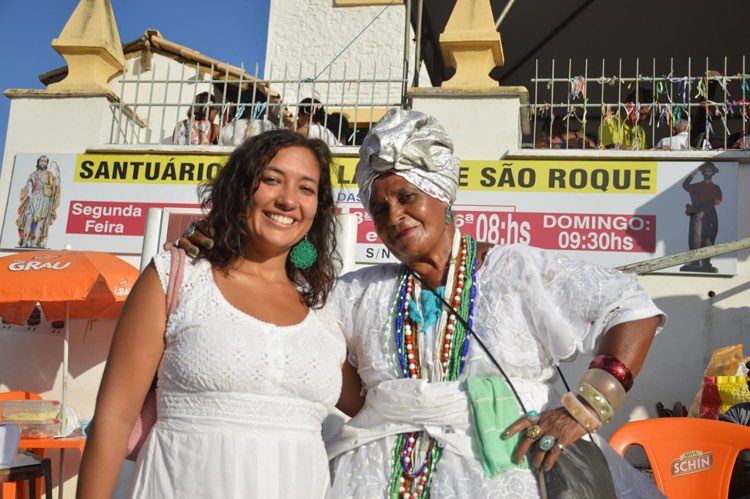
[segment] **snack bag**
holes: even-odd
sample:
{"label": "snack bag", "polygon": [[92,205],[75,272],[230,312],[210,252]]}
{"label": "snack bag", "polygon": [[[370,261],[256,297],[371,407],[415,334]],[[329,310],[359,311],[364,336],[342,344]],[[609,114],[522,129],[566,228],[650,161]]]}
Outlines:
{"label": "snack bag", "polygon": [[717,419],[719,415],[723,413],[731,407],[742,402],[750,402],[750,390],[748,386],[749,377],[745,376],[706,376],[704,379],[702,396],[700,407],[700,417],[710,419]]}
{"label": "snack bag", "polygon": [[[695,397],[688,412],[688,417],[703,417],[701,414],[702,411],[701,406],[704,390],[705,381],[707,377],[716,376],[734,376],[737,372],[739,367],[744,360],[743,355],[743,348],[742,344],[722,347],[715,349],[705,370],[703,381],[700,388]],[[712,394],[710,391],[707,400],[711,400]]]}

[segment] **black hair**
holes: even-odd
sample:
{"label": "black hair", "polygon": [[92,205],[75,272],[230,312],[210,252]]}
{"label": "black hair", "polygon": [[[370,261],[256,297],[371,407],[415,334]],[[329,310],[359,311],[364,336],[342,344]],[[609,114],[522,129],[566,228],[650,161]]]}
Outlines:
{"label": "black hair", "polygon": [[322,104],[319,100],[312,98],[305,98],[300,101],[298,105],[299,110],[299,114],[311,117],[311,123],[324,124],[326,121],[326,113]]}
{"label": "black hair", "polygon": [[339,142],[345,145],[349,144],[352,131],[351,130],[350,124],[346,116],[339,112],[335,112],[328,115],[326,126],[337,138]]}
{"label": "black hair", "polygon": [[551,123],[550,117],[541,118],[541,132],[545,134],[550,138],[555,137],[562,137],[563,133],[564,133],[563,120],[561,116],[557,114],[553,116]]}
{"label": "black hair", "polygon": [[193,118],[195,120],[205,120],[209,114],[210,104],[214,102],[213,96],[208,92],[203,92],[196,95],[195,99],[191,108],[189,108],[187,114],[189,118]]}
{"label": "black hair", "polygon": [[[653,100],[653,92],[648,88],[641,86],[637,87],[637,102],[644,104],[650,104]],[[636,102],[636,90],[632,90],[626,97],[625,102],[629,102],[633,103]]]}

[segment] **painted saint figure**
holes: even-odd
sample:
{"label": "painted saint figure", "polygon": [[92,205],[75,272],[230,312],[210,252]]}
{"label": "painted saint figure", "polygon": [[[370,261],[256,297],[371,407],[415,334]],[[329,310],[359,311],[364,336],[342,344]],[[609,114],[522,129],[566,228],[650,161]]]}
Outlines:
{"label": "painted saint figure", "polygon": [[[688,245],[690,250],[715,245],[718,229],[718,218],[716,207],[722,200],[722,193],[720,187],[712,182],[712,177],[718,172],[718,168],[711,162],[706,162],[688,175],[681,185],[690,195],[691,203],[686,205],[686,213],[690,218],[689,224]],[[680,271],[715,273],[719,271],[710,263],[710,258],[705,258],[680,267]],[[700,172],[703,176],[703,181],[692,183],[693,178]]]}
{"label": "painted saint figure", "polygon": [[56,218],[56,210],[60,202],[60,188],[59,169],[54,161],[51,165],[52,169],[48,169],[49,159],[46,155],[42,155],[37,160],[35,171],[30,174],[25,185],[21,190],[17,224],[19,239],[18,247],[45,248],[49,228]]}

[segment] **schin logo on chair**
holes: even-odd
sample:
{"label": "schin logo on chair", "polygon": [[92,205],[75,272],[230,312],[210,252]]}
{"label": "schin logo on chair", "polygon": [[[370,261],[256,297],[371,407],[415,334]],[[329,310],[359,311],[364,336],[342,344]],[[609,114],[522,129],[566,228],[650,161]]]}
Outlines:
{"label": "schin logo on chair", "polygon": [[704,452],[699,450],[695,450],[683,454],[672,462],[671,468],[673,477],[691,474],[709,470],[713,465],[713,458],[711,452]]}

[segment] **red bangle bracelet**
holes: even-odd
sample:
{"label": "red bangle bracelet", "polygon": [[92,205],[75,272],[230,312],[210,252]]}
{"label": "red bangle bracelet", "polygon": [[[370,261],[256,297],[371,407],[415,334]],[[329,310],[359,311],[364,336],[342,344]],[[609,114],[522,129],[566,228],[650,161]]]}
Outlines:
{"label": "red bangle bracelet", "polygon": [[626,365],[616,358],[610,355],[599,355],[593,359],[588,368],[597,368],[605,371],[609,373],[617,379],[623,387],[626,392],[632,387],[633,381],[632,373]]}

